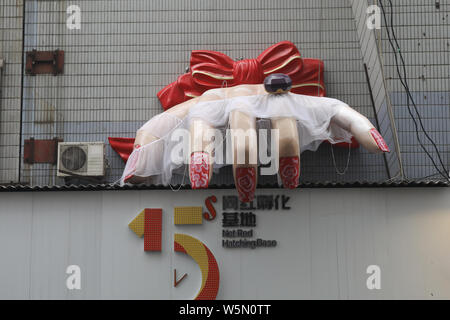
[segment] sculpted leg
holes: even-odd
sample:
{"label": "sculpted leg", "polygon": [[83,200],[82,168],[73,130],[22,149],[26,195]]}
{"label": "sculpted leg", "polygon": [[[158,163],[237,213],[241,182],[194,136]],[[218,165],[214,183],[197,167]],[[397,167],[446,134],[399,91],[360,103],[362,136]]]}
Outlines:
{"label": "sculpted leg", "polygon": [[256,124],[255,119],[247,114],[240,111],[231,112],[229,121],[232,141],[233,163],[233,172],[235,183],[239,197],[242,202],[250,202],[254,199],[257,182],[257,156],[258,152],[257,145]]}
{"label": "sculpted leg", "polygon": [[277,119],[271,119],[272,129],[278,130],[279,138],[278,144],[279,148],[279,174],[283,183],[284,188],[293,189],[299,185],[300,163],[300,154],[299,139],[296,119],[292,118],[279,118]]}
{"label": "sculpted leg", "polygon": [[341,109],[339,113],[334,116],[331,121],[346,130],[352,133],[359,143],[370,152],[375,153],[389,152],[389,148],[381,135],[368,119],[356,111],[349,107],[346,106]]}
{"label": "sculpted leg", "polygon": [[208,131],[213,129],[208,123],[201,119],[193,119],[190,128],[191,145],[189,173],[192,189],[207,189],[212,176],[212,159],[213,153],[212,146],[213,146],[212,142],[208,136]]}

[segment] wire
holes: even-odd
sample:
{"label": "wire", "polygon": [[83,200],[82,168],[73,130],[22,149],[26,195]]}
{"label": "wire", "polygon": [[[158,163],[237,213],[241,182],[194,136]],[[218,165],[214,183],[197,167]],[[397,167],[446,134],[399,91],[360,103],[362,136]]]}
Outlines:
{"label": "wire", "polygon": [[[351,156],[351,143],[348,143],[348,154],[345,167],[342,172],[338,169],[334,152],[333,145],[334,144],[330,143],[331,153],[332,159],[336,174],[342,176],[346,174],[349,168]],[[321,59],[323,57],[322,52],[322,48],[323,18],[323,8],[321,4],[320,12],[321,16],[319,22],[319,50],[320,54],[319,55]],[[319,67],[318,72],[318,76],[317,83],[320,84],[321,78],[321,65],[319,62],[318,67]],[[320,97],[320,86],[317,86],[317,97]]]}
{"label": "wire", "polygon": [[425,180],[436,176],[441,174],[439,173],[434,173],[436,174],[432,174],[424,177],[418,178],[415,180],[422,181],[420,180]]}
{"label": "wire", "polygon": [[[391,31],[390,33],[385,10],[382,0],[379,1],[386,27],[387,36],[394,54],[396,69],[400,81],[407,95],[407,106],[409,114],[414,123],[415,130],[417,139],[421,147],[433,164],[435,168],[441,176],[450,181],[450,175],[443,161],[439,150],[435,142],[429,135],[423,124],[422,118],[410,91],[407,79],[406,64],[397,38],[395,32],[393,20],[393,5],[391,0],[388,0],[390,8],[390,24]],[[441,166],[442,166],[443,171],[439,168],[434,159],[424,145],[420,138],[418,124],[412,112],[410,103],[411,101],[415,111],[421,128],[425,136],[435,149]],[[400,56],[403,72],[403,78],[400,68],[398,59]],[[391,32],[394,39],[395,45],[391,37]]]}
{"label": "wire", "polygon": [[[396,64],[397,73],[399,77],[401,83],[405,90],[407,94],[407,103],[408,111],[414,123],[415,127],[416,135],[420,145],[432,162],[437,171],[446,179],[449,180],[449,173],[446,169],[441,157],[441,155],[435,143],[428,133],[424,127],[421,116],[418,110],[415,102],[410,91],[409,86],[407,81],[406,64],[393,27],[393,8],[392,1],[388,0],[390,5],[391,30],[397,49],[392,41],[389,30],[385,11],[384,6],[380,0],[380,5],[382,10],[384,19],[387,29],[386,29],[389,41],[393,50]],[[416,113],[422,130],[426,137],[432,144],[437,153],[439,160],[441,165],[444,170],[444,173],[439,169],[433,158],[423,144],[420,138],[419,133],[417,122],[411,110],[410,101],[411,101],[414,107]],[[397,52],[401,60],[403,69],[403,79],[399,67]]]}
{"label": "wire", "polygon": [[169,186],[171,190],[171,191],[176,192],[180,191],[180,190],[185,184],[186,172],[187,166],[185,163],[184,168],[183,177],[182,181],[179,185],[178,189],[175,189],[173,185],[169,182]]}
{"label": "wire", "polygon": [[346,166],[343,171],[340,171],[337,167],[337,166],[334,153],[333,144],[330,143],[331,150],[333,163],[335,168],[336,174],[341,175],[345,175],[349,168],[350,161],[351,155],[351,143],[348,143],[348,154]]}

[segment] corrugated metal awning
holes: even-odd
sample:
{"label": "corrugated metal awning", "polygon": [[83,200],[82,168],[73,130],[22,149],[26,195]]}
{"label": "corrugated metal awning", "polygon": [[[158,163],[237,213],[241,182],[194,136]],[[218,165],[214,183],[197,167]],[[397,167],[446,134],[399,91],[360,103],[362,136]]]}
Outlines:
{"label": "corrugated metal awning", "polygon": [[[187,190],[191,189],[190,185],[162,186],[164,185],[147,185],[143,184],[139,185],[127,185],[121,186],[117,184],[100,184],[96,185],[76,185],[54,186],[37,186],[15,185],[0,186],[0,192],[31,192],[54,191],[106,191],[129,190]],[[300,184],[299,188],[418,188],[441,187],[449,187],[450,183],[442,180],[433,180],[431,181],[412,181],[390,182],[361,182],[345,183],[327,182],[309,183],[305,182]],[[221,189],[234,189],[234,186],[230,185],[212,185],[208,188],[214,190]],[[257,187],[260,189],[282,189],[278,184],[269,185],[265,184]]]}

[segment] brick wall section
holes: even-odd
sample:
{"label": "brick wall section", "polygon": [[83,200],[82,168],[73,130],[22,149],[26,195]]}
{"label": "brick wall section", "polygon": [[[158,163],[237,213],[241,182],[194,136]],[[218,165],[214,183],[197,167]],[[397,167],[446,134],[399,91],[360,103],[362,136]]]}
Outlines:
{"label": "brick wall section", "polygon": [[0,82],[1,86],[0,109],[0,184],[7,183],[14,183],[18,182],[20,150],[20,118],[21,96],[21,72],[22,40],[23,34],[22,30],[23,20],[23,0],[2,0],[0,4],[0,59],[4,59],[4,67],[2,71]]}

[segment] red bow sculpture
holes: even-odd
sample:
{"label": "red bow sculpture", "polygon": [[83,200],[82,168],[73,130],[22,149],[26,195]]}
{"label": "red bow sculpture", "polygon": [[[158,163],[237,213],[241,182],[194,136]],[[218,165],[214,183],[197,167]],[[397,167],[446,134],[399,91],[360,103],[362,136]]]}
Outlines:
{"label": "red bow sculpture", "polygon": [[[256,84],[263,83],[264,78],[272,73],[283,73],[289,75],[293,82],[292,93],[316,96],[325,96],[324,73],[324,64],[322,60],[302,58],[298,50],[294,44],[288,41],[282,41],[270,47],[255,59],[247,59],[239,61],[235,61],[223,53],[206,50],[200,50],[192,51],[190,65],[190,72],[179,76],[177,80],[164,88],[157,95],[162,105],[165,110],[190,99],[199,96],[209,89],[234,86],[241,84]],[[109,138],[111,146],[120,156],[126,162],[133,149],[134,138]],[[359,144],[354,138],[351,148],[358,148]],[[348,148],[349,144],[342,143],[336,146]]]}
{"label": "red bow sculpture", "polygon": [[292,93],[320,96],[325,96],[325,88],[323,78],[323,72],[324,66],[322,60],[312,59],[302,59],[300,53],[294,44],[288,41],[282,41],[268,48],[255,59],[248,59],[237,61],[220,52],[205,50],[198,50],[192,51],[190,65],[190,72],[179,76],[177,80],[164,88],[157,95],[165,111],[173,106],[200,95],[209,89],[234,86],[242,84],[258,84],[263,83],[265,77],[273,73],[283,73],[289,75],[293,82]]}
{"label": "red bow sculpture", "polygon": [[135,138],[110,137],[108,139],[111,146],[119,155],[125,163],[126,163],[128,159],[134,148],[134,144]]}

